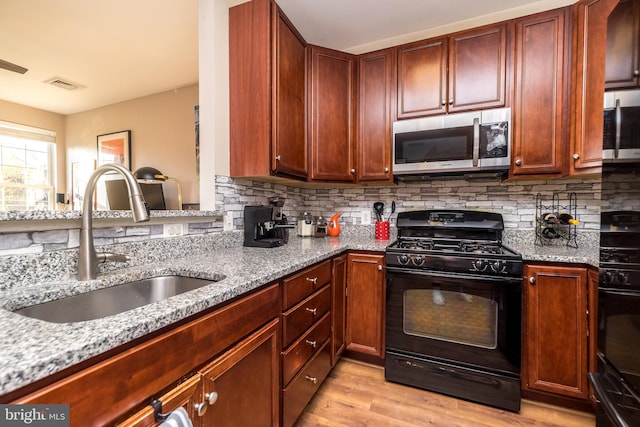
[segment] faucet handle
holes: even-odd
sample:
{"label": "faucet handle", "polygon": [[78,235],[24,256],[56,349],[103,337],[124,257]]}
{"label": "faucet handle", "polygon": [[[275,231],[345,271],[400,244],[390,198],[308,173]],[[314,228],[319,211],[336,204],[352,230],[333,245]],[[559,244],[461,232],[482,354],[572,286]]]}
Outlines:
{"label": "faucet handle", "polygon": [[127,255],[117,254],[105,252],[97,254],[98,261],[99,263],[110,262],[125,262],[130,261],[131,258]]}

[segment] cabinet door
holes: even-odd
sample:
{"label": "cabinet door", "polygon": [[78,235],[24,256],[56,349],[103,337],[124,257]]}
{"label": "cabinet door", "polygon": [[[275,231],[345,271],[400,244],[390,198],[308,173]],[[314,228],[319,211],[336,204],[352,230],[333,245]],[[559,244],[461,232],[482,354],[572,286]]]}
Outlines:
{"label": "cabinet door", "polygon": [[347,281],[347,339],[346,348],[353,351],[382,358],[384,357],[384,324],[385,290],[384,255],[370,254],[355,254],[348,254]]}
{"label": "cabinet door", "polygon": [[275,59],[272,91],[273,106],[272,141],[272,170],[277,174],[290,175],[307,178],[307,154],[306,131],[306,44],[302,38],[277,6],[273,3],[273,35]]}
{"label": "cabinet door", "polygon": [[515,76],[513,118],[513,160],[512,175],[562,174],[564,165],[564,148],[568,141],[569,136],[566,113],[568,102],[568,71],[570,44],[566,30],[567,9],[565,8],[526,17],[516,21],[514,72]]}
{"label": "cabinet door", "polygon": [[606,89],[634,89],[638,87],[640,72],[639,56],[640,22],[640,0],[621,0],[609,17],[607,29],[606,46]]}
{"label": "cabinet door", "polygon": [[[161,413],[167,414],[181,407],[185,409],[191,421],[196,420],[195,405],[200,397],[196,395],[200,381],[200,374],[195,376],[183,382],[157,399],[162,402]],[[123,422],[118,424],[118,427],[147,427],[156,426],[162,423],[162,421],[156,421],[154,411],[150,404],[148,406]]]}
{"label": "cabinet door", "polygon": [[441,38],[408,44],[398,48],[397,58],[398,64],[397,118],[401,119],[446,113],[447,87],[447,38]]}
{"label": "cabinet door", "polygon": [[354,55],[310,45],[310,101],[309,114],[311,173],[311,180],[351,182],[355,180],[354,170],[355,166],[355,128],[356,64]]}
{"label": "cabinet door", "polygon": [[588,391],[587,376],[587,273],[585,268],[577,268],[536,265],[526,265],[525,270],[524,289],[525,305],[523,382],[525,389],[554,393],[566,396],[585,399]]}
{"label": "cabinet door", "polygon": [[333,367],[345,349],[346,335],[346,269],[347,271],[346,255],[342,255],[332,260],[332,280],[331,284],[332,294],[332,305],[331,309],[332,325],[331,360],[331,364]]}
{"label": "cabinet door", "polygon": [[[274,320],[235,346],[201,370],[202,376],[200,401],[211,403],[204,415],[197,419],[201,426],[258,426],[271,427],[279,424],[279,341],[278,336],[279,324],[278,320]],[[217,393],[212,398],[211,393]]]}
{"label": "cabinet door", "polygon": [[394,102],[395,66],[395,49],[387,49],[359,56],[357,142],[356,157],[357,161],[356,178],[358,182],[371,181],[392,181],[393,177],[391,170],[391,147],[392,107]]}
{"label": "cabinet door", "polygon": [[605,84],[605,58],[607,47],[607,41],[602,36],[607,30],[608,17],[618,0],[582,0],[576,4],[574,16],[575,40],[575,85],[572,91],[573,95],[573,113],[570,158],[567,159],[570,166],[569,174],[594,173],[600,171],[602,156],[603,126],[603,99]]}
{"label": "cabinet door", "polygon": [[451,36],[449,42],[449,70],[448,109],[449,113],[467,110],[501,107],[505,105],[506,71],[506,24],[502,24],[464,32]]}

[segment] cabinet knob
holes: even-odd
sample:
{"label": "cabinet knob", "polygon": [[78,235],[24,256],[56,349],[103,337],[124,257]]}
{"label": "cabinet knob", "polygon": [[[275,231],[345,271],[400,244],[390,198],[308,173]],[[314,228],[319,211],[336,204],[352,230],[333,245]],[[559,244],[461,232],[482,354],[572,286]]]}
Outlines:
{"label": "cabinet knob", "polygon": [[383,268],[382,265],[378,265],[377,268],[378,266],[378,271],[382,271]]}
{"label": "cabinet knob", "polygon": [[218,393],[216,392],[205,393],[205,402],[198,403],[194,405],[195,412],[199,417],[204,416],[207,411],[209,406],[214,404],[218,398]]}
{"label": "cabinet knob", "polygon": [[315,278],[306,278],[307,281],[312,282],[315,286],[317,283],[317,277],[313,277]]}
{"label": "cabinet knob", "polygon": [[444,106],[448,103],[446,101],[444,98],[441,102],[441,105]]}
{"label": "cabinet knob", "polygon": [[516,159],[515,164],[517,166],[521,166],[522,164],[522,160],[520,159]]}
{"label": "cabinet knob", "polygon": [[276,161],[280,161],[281,160],[281,156],[279,155],[278,154],[275,158]]}
{"label": "cabinet knob", "polygon": [[574,153],[572,156],[573,159],[575,160],[579,160],[580,156],[578,153]]}
{"label": "cabinet knob", "polygon": [[638,70],[634,70],[633,74],[634,76],[638,76],[640,75],[640,71]]}
{"label": "cabinet knob", "polygon": [[307,308],[309,307],[305,308],[305,310],[315,316],[317,313],[317,308]]}
{"label": "cabinet knob", "polygon": [[385,173],[388,173],[390,169],[388,168],[390,167],[385,167],[384,170]]}
{"label": "cabinet knob", "polygon": [[451,98],[448,103],[450,104],[448,105],[453,105],[454,101],[454,100],[455,99]]}
{"label": "cabinet knob", "polygon": [[310,340],[305,340],[305,342],[313,348],[316,348],[317,346],[317,341],[313,340],[314,341]]}
{"label": "cabinet knob", "polygon": [[528,280],[531,285],[535,285],[536,283],[536,278],[534,276],[530,276]]}
{"label": "cabinet knob", "polygon": [[351,171],[351,174],[355,174],[356,172],[356,170],[355,169],[351,169],[350,173]]}

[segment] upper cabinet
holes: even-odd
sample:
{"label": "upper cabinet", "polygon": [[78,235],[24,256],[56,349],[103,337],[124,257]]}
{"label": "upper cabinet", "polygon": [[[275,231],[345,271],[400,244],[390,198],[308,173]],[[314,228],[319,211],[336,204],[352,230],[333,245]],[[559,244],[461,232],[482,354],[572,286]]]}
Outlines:
{"label": "upper cabinet", "polygon": [[640,73],[639,53],[640,31],[640,0],[621,0],[610,15],[606,32],[606,70],[605,77],[607,90],[622,89],[636,89],[640,87],[639,77]]}
{"label": "upper cabinet", "polygon": [[[570,149],[568,155],[569,175],[598,172],[602,162],[603,132],[604,122],[603,117],[603,96],[605,88],[605,61],[608,75],[610,44],[618,44],[611,39],[611,33],[606,40],[601,36],[608,32],[618,32],[618,17],[610,14],[619,0],[582,0],[574,5],[574,44],[575,48],[574,61],[572,98],[572,131]],[[634,44],[636,51],[638,44]]]}
{"label": "upper cabinet", "polygon": [[567,28],[570,16],[570,9],[564,8],[525,17],[515,21],[514,93],[513,112],[513,150],[511,174],[515,176],[524,175],[559,175],[563,172],[565,147],[569,140],[568,110],[570,74],[569,69],[571,63],[570,50],[570,32]]}
{"label": "upper cabinet", "polygon": [[275,3],[269,0],[252,0],[229,9],[230,115],[230,176],[261,176],[278,175],[305,179],[307,175],[306,102],[306,43]]}
{"label": "upper cabinet", "polygon": [[358,93],[356,153],[356,165],[355,172],[357,182],[384,181],[392,181],[393,177],[391,169],[391,131],[394,113],[396,71],[395,62],[396,50],[392,48],[361,55],[358,60],[359,69],[358,88]]}
{"label": "upper cabinet", "polygon": [[397,53],[398,71],[397,117],[401,119],[453,112],[505,106],[507,42],[506,24],[502,23],[462,32],[445,37],[417,42],[400,46]]}
{"label": "upper cabinet", "polygon": [[309,99],[309,139],[311,171],[310,180],[350,182],[355,181],[355,124],[357,76],[355,56],[345,53],[317,46],[310,46]]}

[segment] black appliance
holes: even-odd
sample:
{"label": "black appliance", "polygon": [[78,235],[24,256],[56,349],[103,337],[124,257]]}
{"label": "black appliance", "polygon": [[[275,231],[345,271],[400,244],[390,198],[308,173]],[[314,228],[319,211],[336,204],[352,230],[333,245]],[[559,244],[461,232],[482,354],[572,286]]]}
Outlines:
{"label": "black appliance", "polygon": [[282,246],[288,242],[289,234],[289,229],[295,228],[295,225],[289,224],[286,216],[282,211],[284,200],[277,198],[269,198],[269,206],[244,206],[244,246],[268,248]]}
{"label": "black appliance", "polygon": [[473,174],[499,171],[500,175],[509,169],[511,152],[510,133],[510,124],[511,112],[510,108],[496,109],[421,118],[398,121],[393,124],[393,172],[397,180],[415,179],[422,175]]}
{"label": "black appliance", "polygon": [[605,92],[604,103],[604,124],[603,147],[603,161],[611,163],[622,162],[637,162],[640,158],[640,91],[636,90],[612,92]]}
{"label": "black appliance", "polygon": [[640,176],[640,163],[619,163],[605,160],[603,165],[601,202],[600,261],[599,266],[600,274],[598,294],[598,371],[589,373],[589,379],[594,389],[596,400],[596,423],[597,427],[614,426],[640,426],[640,320],[640,189],[638,183]]}
{"label": "black appliance", "polygon": [[387,287],[385,377],[389,380],[513,411],[519,411],[520,403],[521,316],[522,302],[522,257],[502,244],[503,220],[501,215],[496,213],[456,210],[423,210],[399,213],[397,219],[397,240],[388,247],[386,253]]}

